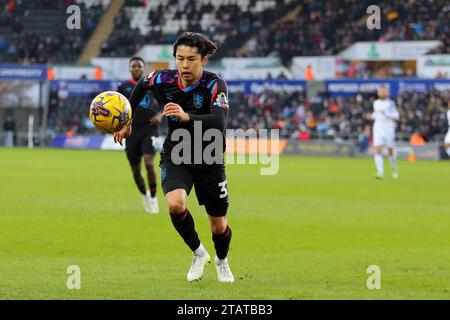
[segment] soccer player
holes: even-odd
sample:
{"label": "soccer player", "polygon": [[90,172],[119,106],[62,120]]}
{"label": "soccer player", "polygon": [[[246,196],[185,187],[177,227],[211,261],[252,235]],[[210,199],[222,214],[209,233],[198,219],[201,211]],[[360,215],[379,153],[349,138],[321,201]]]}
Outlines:
{"label": "soccer player", "polygon": [[[204,141],[195,141],[199,129],[201,138],[205,131],[218,131],[224,152],[225,140],[225,129],[229,106],[226,82],[217,75],[204,69],[209,57],[215,53],[218,46],[200,33],[185,32],[178,37],[173,47],[173,56],[175,57],[177,69],[172,70],[166,69],[153,72],[138,82],[130,98],[133,111],[148,91],[152,92],[163,108],[163,115],[168,117],[169,133],[164,143],[160,161],[162,188],[168,203],[170,217],[176,230],[193,252],[193,259],[187,275],[187,281],[195,281],[202,278],[205,266],[210,260],[210,256],[201,242],[196,231],[193,218],[186,205],[187,198],[193,186],[200,205],[204,205],[209,218],[216,255],[214,259],[219,282],[233,282],[234,278],[229,266],[227,258],[232,232],[227,221],[227,211],[229,203],[227,184],[223,157],[219,163],[207,164],[204,158],[194,159],[195,150],[200,142],[201,151],[206,150]],[[191,152],[183,152],[183,163],[176,164],[177,150],[184,145],[189,145]],[[120,143],[129,133],[129,126],[114,134],[115,141]],[[189,134],[189,141],[179,139],[182,132]],[[133,113],[134,117],[139,118],[139,113]]]}
{"label": "soccer player", "polygon": [[373,130],[374,159],[377,171],[376,178],[381,180],[384,176],[383,151],[383,147],[388,147],[388,155],[392,171],[393,178],[397,179],[399,177],[396,162],[396,156],[394,152],[396,122],[399,118],[399,114],[396,108],[394,101],[390,99],[388,89],[384,87],[379,87],[377,91],[379,97],[380,98],[374,101],[374,112],[371,114],[374,121]]}
{"label": "soccer player", "polygon": [[448,122],[448,131],[445,137],[444,142],[444,147],[448,155],[450,156],[450,99],[448,102],[447,118]]}
{"label": "soccer player", "polygon": [[[158,137],[158,125],[161,121],[162,115],[156,106],[152,106],[152,98],[149,91],[143,98],[133,111],[137,113],[137,116],[133,118],[131,135],[126,140],[126,154],[131,168],[135,183],[142,195],[144,210],[150,213],[158,213],[159,209],[158,200],[156,196],[157,188],[157,182],[156,173],[154,167],[154,158],[156,151],[151,137]],[[117,91],[125,96],[129,99],[133,89],[144,73],[145,61],[139,57],[132,57],[129,62],[129,70],[131,74],[131,79],[120,84]],[[148,190],[141,174],[141,163],[143,157],[146,170],[149,189]]]}

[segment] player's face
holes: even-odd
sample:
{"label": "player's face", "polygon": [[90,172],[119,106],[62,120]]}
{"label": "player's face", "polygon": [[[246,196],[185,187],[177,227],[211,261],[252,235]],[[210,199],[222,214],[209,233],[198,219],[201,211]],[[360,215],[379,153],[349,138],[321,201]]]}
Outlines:
{"label": "player's face", "polygon": [[176,62],[178,71],[181,76],[182,82],[188,85],[193,84],[199,81],[202,74],[203,68],[207,61],[207,57],[202,58],[200,52],[199,54],[197,48],[183,45],[177,46],[176,57]]}
{"label": "player's face", "polygon": [[378,96],[382,99],[384,99],[388,97],[388,92],[386,88],[379,88],[378,91]]}
{"label": "player's face", "polygon": [[129,70],[133,78],[133,79],[138,80],[143,76],[144,72],[144,65],[142,61],[138,60],[133,60],[130,64],[130,70]]}

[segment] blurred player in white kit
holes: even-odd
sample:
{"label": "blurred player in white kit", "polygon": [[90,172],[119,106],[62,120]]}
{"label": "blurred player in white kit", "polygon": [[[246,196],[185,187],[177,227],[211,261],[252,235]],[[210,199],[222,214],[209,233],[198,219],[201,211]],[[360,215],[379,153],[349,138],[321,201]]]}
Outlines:
{"label": "blurred player in white kit", "polygon": [[373,130],[373,142],[374,158],[377,171],[376,178],[381,180],[384,176],[383,149],[385,146],[388,150],[388,156],[392,171],[392,176],[396,179],[399,177],[396,162],[396,156],[394,148],[395,146],[395,138],[396,122],[399,118],[399,114],[396,108],[394,101],[390,99],[388,89],[384,87],[378,87],[378,93],[379,99],[375,100],[373,105],[374,111],[372,117],[374,121]]}
{"label": "blurred player in white kit", "polygon": [[444,147],[448,155],[450,156],[450,99],[447,104],[448,106],[447,114],[448,126],[448,130],[444,140]]}

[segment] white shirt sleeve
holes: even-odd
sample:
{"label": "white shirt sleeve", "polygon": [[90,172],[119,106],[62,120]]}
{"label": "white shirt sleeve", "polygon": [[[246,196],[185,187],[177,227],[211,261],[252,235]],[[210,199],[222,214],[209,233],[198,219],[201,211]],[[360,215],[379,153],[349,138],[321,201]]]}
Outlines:
{"label": "white shirt sleeve", "polygon": [[391,103],[387,109],[386,111],[385,109],[385,115],[390,118],[394,120],[399,120],[399,113],[396,108],[395,105],[395,104],[391,99]]}

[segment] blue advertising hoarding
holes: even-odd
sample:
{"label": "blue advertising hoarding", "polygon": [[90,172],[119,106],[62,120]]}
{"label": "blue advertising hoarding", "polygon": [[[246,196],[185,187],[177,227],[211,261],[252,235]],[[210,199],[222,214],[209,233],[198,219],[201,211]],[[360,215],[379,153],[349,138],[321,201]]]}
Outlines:
{"label": "blue advertising hoarding", "polygon": [[77,135],[70,137],[61,135],[54,138],[51,144],[51,147],[58,148],[63,148],[86,149],[100,149],[102,144],[104,140],[104,136],[100,135],[86,136]]}
{"label": "blue advertising hoarding", "polygon": [[306,81],[298,80],[242,80],[238,81],[227,81],[228,90],[231,93],[259,94],[266,89],[273,91],[298,92],[306,91]]}
{"label": "blue advertising hoarding", "polygon": [[38,65],[39,66],[31,66],[9,65],[0,65],[0,80],[30,80],[45,81],[47,78],[47,67]]}
{"label": "blue advertising hoarding", "polygon": [[[237,93],[235,92],[250,94],[250,93],[257,94],[261,93],[263,90],[268,89],[274,91],[280,91],[293,92],[304,91],[306,88],[306,81],[284,80],[275,80],[271,81],[259,80],[245,80],[243,81],[227,81],[228,88],[230,93]],[[65,81],[59,80],[50,81],[50,89],[54,91],[57,90],[66,90],[69,96],[88,96],[94,92],[101,92],[111,90],[116,90],[119,83],[119,81],[106,81],[84,80],[71,80]]]}
{"label": "blue advertising hoarding", "polygon": [[118,83],[117,81],[107,81],[85,80],[70,80],[66,81],[58,80],[50,81],[50,90],[55,91],[66,90],[68,96],[72,96],[89,97],[93,93],[98,93],[117,89]]}
{"label": "blue advertising hoarding", "polygon": [[[392,96],[396,96],[400,93],[404,91],[425,92],[430,89],[434,89],[440,91],[450,90],[450,80],[393,79],[340,79],[338,80],[325,80],[324,84],[329,96],[338,97],[353,96],[358,93],[363,92],[375,92],[379,86],[384,86],[388,88]],[[302,92],[306,91],[306,81],[288,80],[272,80],[268,81],[262,80],[240,80],[238,81],[227,81],[228,88],[230,94],[236,93],[255,94],[259,94],[267,89],[273,91],[298,92]],[[93,93],[98,93],[110,90],[116,90],[119,81],[72,80],[67,81],[54,80],[49,82],[51,90],[66,90],[69,96],[88,96]]]}
{"label": "blue advertising hoarding", "polygon": [[358,93],[369,92],[375,92],[379,86],[384,86],[389,89],[391,96],[396,96],[405,91],[411,91],[423,93],[431,89],[442,91],[450,90],[450,80],[430,79],[354,79],[341,79],[337,80],[325,80],[325,86],[329,96],[343,96],[341,97],[349,96],[353,96]]}

